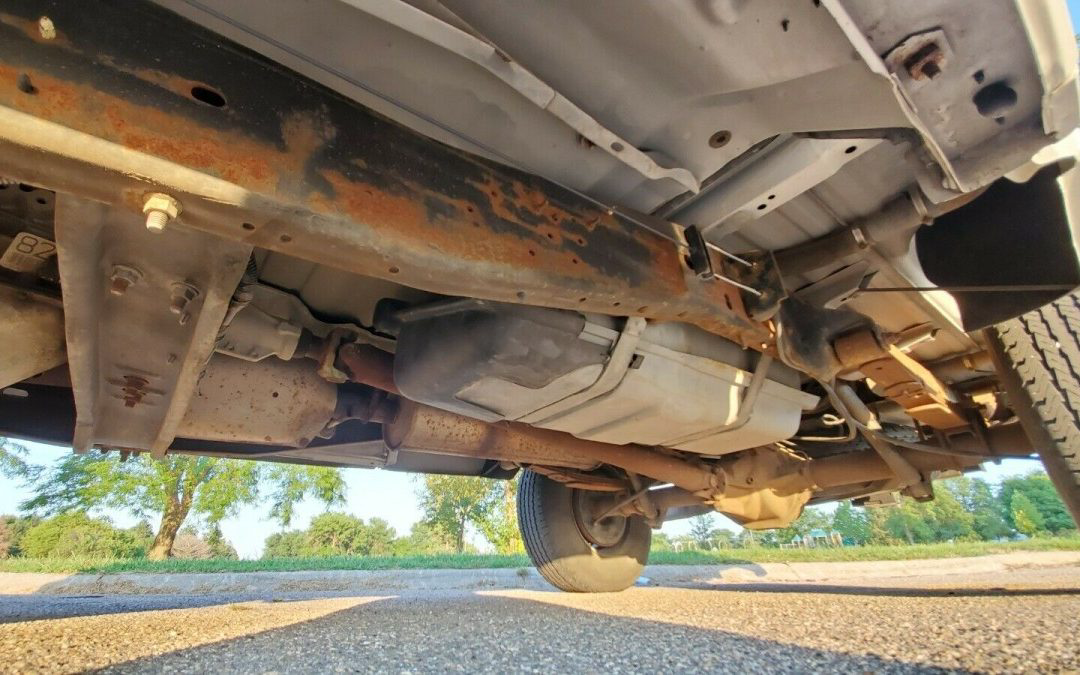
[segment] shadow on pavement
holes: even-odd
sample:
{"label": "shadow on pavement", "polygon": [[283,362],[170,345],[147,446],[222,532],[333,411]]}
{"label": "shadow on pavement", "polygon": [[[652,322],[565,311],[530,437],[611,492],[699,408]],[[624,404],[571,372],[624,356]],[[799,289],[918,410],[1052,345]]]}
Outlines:
{"label": "shadow on pavement", "polygon": [[1019,588],[991,587],[987,588],[941,587],[937,588],[890,586],[870,586],[796,582],[774,583],[761,582],[735,583],[717,584],[696,583],[674,584],[669,587],[699,590],[761,593],[792,593],[911,597],[980,597],[1061,596],[1080,595],[1080,588]]}
{"label": "shadow on pavement", "polygon": [[551,605],[526,598],[457,593],[407,595],[339,611],[319,618],[227,640],[109,666],[106,672],[222,672],[445,671],[480,671],[609,672],[617,670],[673,672],[708,671],[747,672],[812,671],[877,672],[904,670],[928,671],[926,666],[881,657],[807,648],[722,631]]}
{"label": "shadow on pavement", "polygon": [[[224,606],[253,601],[294,602],[322,598],[342,597],[342,592],[315,593],[240,594],[196,595],[167,594],[157,595],[0,595],[0,624],[46,619],[55,619],[178,609]],[[365,594],[352,592],[348,596],[365,598]],[[386,596],[372,592],[371,596]]]}

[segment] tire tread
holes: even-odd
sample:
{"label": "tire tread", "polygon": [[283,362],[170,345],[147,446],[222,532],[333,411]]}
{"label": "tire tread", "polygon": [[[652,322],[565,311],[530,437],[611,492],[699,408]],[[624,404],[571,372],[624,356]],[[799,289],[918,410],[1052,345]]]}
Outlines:
{"label": "tire tread", "polygon": [[1080,523],[1080,295],[1074,293],[1016,319],[1005,322],[987,331],[988,342],[1001,371],[1002,380],[1015,412],[1042,459],[1048,473],[1076,521]]}

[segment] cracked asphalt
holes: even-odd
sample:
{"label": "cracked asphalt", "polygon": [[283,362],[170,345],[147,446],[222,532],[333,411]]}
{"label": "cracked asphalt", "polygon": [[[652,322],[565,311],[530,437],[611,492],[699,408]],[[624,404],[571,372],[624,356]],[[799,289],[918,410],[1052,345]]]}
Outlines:
{"label": "cracked asphalt", "polygon": [[805,672],[1080,671],[1080,567],[1055,567],[962,577],[931,577],[831,584],[749,583],[671,587],[639,586],[618,594],[582,595],[520,590],[389,591],[343,597],[339,594],[88,596],[0,596],[0,672],[240,672],[263,673],[320,672],[642,672]]}

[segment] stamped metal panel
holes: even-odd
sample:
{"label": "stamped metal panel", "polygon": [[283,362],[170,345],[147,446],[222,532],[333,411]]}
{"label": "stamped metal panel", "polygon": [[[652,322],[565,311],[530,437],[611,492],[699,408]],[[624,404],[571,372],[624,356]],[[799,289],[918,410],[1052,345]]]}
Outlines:
{"label": "stamped metal panel", "polygon": [[[884,3],[873,0],[839,0],[889,74],[896,81],[928,138],[925,142],[938,148],[949,164],[943,177],[929,166],[918,172],[920,184],[934,202],[949,198],[948,191],[968,192],[991,182],[1030,158],[1033,153],[1076,125],[1076,50],[1072,43],[1073,32],[1058,0],[1036,3],[1045,7],[1033,13],[1033,2],[1012,0],[981,0],[977,4],[960,0],[912,0],[901,3]],[[1047,70],[1048,62],[1061,57],[1070,62],[1067,69]],[[1046,123],[1054,115],[1065,130]],[[1050,16],[1058,18],[1056,25],[1046,25]],[[1059,103],[1070,98],[1069,112]],[[931,70],[924,72],[920,64],[930,62]]]}
{"label": "stamped metal panel", "polygon": [[[57,196],[56,229],[69,358],[77,415],[73,447],[82,453],[97,445],[144,449],[162,454],[168,447],[187,408],[199,376],[212,353],[221,321],[250,255],[250,246],[221,240],[179,226],[170,227],[160,234],[150,233],[137,213],[63,195]],[[138,271],[138,280],[119,295],[112,292],[110,278],[119,264]],[[198,289],[199,295],[178,313],[173,312],[173,285],[185,283]]]}
{"label": "stamped metal panel", "polygon": [[[702,181],[761,140],[786,132],[893,127],[905,122],[889,86],[852,55],[849,43],[826,9],[810,2],[581,2],[577,0],[508,3],[497,0],[445,0],[439,4],[419,0],[411,4],[482,36],[506,56],[534,73],[569,100],[662,165],[687,167]],[[671,180],[647,181],[601,149],[582,142],[574,130],[475,63],[375,18],[347,0],[313,0],[303,3],[276,3],[272,12],[259,0],[159,0],[159,3],[435,139],[528,170],[600,199],[648,212],[685,190]],[[720,131],[728,132],[726,142],[715,142]]]}
{"label": "stamped metal panel", "polygon": [[211,440],[274,444],[301,447],[312,441],[327,425],[337,403],[336,387],[318,375],[313,362],[305,360],[290,362],[272,359],[256,364],[227,356],[218,355],[211,360],[201,378],[177,433],[181,437]]}

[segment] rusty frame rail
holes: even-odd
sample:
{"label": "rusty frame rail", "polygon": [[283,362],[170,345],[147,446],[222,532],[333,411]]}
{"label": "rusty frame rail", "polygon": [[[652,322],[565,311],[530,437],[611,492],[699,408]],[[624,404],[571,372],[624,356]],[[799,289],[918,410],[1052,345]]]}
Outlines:
{"label": "rusty frame rail", "polygon": [[422,136],[152,4],[133,0],[80,2],[13,0],[0,8],[0,172],[28,183],[139,209],[146,192],[166,191],[182,202],[181,225],[312,261],[438,293],[662,320],[681,320],[760,350],[773,338],[767,326],[748,318],[736,287],[696,279],[685,263],[683,251],[662,236],[549,181],[449,147]]}

